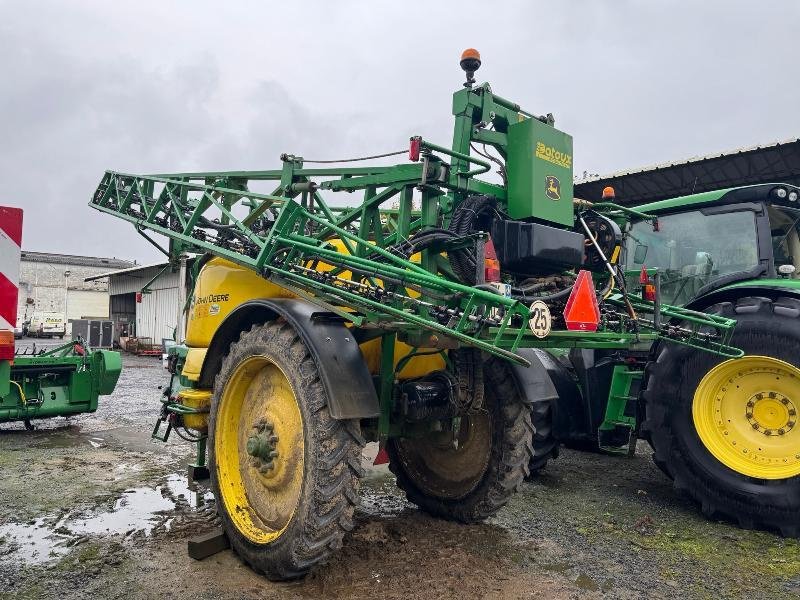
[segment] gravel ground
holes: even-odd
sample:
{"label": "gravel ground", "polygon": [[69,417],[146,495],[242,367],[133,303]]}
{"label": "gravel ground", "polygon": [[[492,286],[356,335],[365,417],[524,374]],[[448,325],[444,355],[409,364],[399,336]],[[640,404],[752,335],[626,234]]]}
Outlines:
{"label": "gravel ground", "polygon": [[38,422],[36,432],[25,432],[20,423],[0,427],[0,599],[11,598],[432,598],[478,597],[491,598],[779,598],[800,597],[800,543],[767,533],[743,531],[729,524],[705,521],[692,504],[675,495],[668,480],[655,468],[643,443],[633,458],[580,453],[566,450],[535,480],[524,484],[522,491],[494,518],[482,525],[464,526],[432,519],[405,501],[385,467],[371,468],[362,485],[363,497],[356,528],[333,559],[300,582],[275,585],[254,574],[229,550],[198,563],[186,555],[186,540],[215,526],[214,498],[204,488],[189,489],[184,475],[191,448],[177,439],[165,444],[149,440],[165,375],[158,359],[125,356],[123,373],[115,395],[102,399],[96,414]]}

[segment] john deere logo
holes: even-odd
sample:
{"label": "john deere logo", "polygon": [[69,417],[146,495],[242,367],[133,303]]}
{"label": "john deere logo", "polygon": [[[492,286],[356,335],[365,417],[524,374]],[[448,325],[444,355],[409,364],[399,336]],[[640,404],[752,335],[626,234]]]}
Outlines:
{"label": "john deere logo", "polygon": [[553,200],[560,200],[560,183],[557,177],[553,176],[547,176],[546,179],[545,192],[548,197]]}

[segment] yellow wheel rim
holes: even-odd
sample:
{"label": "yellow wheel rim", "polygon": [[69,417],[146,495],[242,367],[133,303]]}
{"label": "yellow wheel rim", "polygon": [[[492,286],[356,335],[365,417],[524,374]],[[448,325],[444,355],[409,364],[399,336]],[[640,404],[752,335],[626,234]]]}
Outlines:
{"label": "yellow wheel rim", "polygon": [[214,447],[218,485],[225,510],[238,530],[253,543],[266,544],[279,538],[287,528],[295,512],[302,491],[304,458],[303,422],[295,394],[290,383],[282,370],[265,356],[252,356],[241,362],[231,375],[223,392],[216,420]]}
{"label": "yellow wheel rim", "polygon": [[770,357],[752,355],[723,362],[709,371],[697,387],[693,401],[693,419],[696,430],[702,442],[712,455],[728,467],[743,475],[764,479],[782,479],[800,475],[800,425],[797,420],[800,407],[800,369],[786,362]]}

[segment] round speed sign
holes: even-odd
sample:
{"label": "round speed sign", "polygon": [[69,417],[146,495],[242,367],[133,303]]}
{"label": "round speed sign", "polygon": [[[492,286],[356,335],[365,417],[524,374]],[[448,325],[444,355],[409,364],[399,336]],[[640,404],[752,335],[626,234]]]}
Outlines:
{"label": "round speed sign", "polygon": [[532,303],[530,307],[530,313],[529,326],[534,335],[538,338],[543,338],[549,335],[551,330],[552,322],[551,314],[549,309],[543,301],[537,300]]}

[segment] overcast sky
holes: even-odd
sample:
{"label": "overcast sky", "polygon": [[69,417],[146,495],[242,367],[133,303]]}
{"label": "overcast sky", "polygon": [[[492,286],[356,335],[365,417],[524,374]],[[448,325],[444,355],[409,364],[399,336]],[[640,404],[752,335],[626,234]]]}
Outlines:
{"label": "overcast sky", "polygon": [[277,168],[282,151],[317,158],[365,155],[404,147],[413,133],[448,146],[451,140],[451,95],[464,79],[457,62],[463,47],[477,47],[484,61],[476,79],[491,82],[495,92],[536,113],[554,112],[557,126],[574,136],[575,170],[603,173],[800,136],[800,1],[730,1],[606,0],[527,2],[299,1],[295,2],[125,1],[0,2],[0,175],[3,185],[0,203],[25,208],[24,249],[154,261],[160,256],[126,223],[86,207],[105,169],[142,173],[170,171]]}

